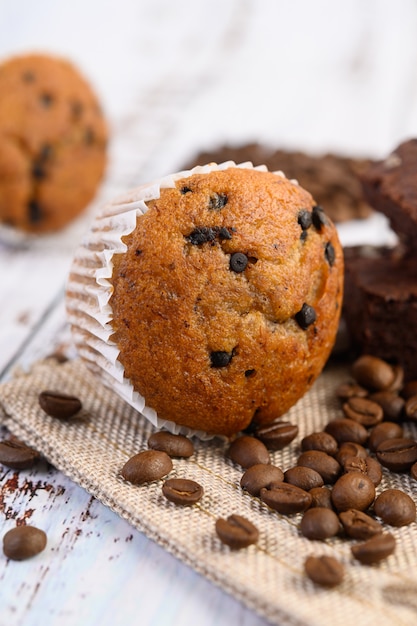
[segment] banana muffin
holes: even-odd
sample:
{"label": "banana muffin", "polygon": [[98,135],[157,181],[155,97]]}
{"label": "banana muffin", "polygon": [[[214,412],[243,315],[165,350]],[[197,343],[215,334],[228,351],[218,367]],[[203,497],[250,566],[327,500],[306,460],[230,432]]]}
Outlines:
{"label": "banana muffin", "polygon": [[94,196],[105,169],[106,157],[107,127],[97,99],[90,86],[73,65],[63,59],[44,54],[32,54],[10,58],[0,65],[0,223],[28,233],[44,233],[60,230],[82,212]]}
{"label": "banana muffin", "polygon": [[106,207],[75,256],[68,285],[67,306],[79,352],[91,366],[102,373],[125,398],[148,417],[178,432],[196,431],[229,436],[247,427],[252,422],[265,425],[286,412],[309,388],[322,370],[334,343],[341,307],[343,284],[343,256],[334,225],[306,190],[280,173],[229,163],[199,167],[138,189]]}

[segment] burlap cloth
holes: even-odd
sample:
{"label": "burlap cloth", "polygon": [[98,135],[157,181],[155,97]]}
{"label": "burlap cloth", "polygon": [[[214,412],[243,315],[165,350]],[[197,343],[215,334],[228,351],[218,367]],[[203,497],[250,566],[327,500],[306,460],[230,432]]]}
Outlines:
{"label": "burlap cloth", "polygon": [[[173,476],[192,478],[203,485],[205,492],[201,502],[191,507],[180,507],[168,502],[161,493],[161,481],[142,486],[129,485],[118,475],[127,458],[147,447],[147,439],[155,428],[110,390],[102,386],[80,361],[72,361],[59,365],[55,360],[46,360],[35,365],[29,374],[20,375],[0,387],[0,420],[13,433],[40,451],[57,468],[153,540],[274,624],[293,625],[414,625],[417,620],[417,523],[398,529],[389,529],[397,538],[396,553],[377,566],[363,566],[353,560],[350,552],[351,542],[341,538],[321,542],[308,540],[301,536],[298,528],[301,516],[281,516],[239,487],[242,470],[224,457],[227,442],[217,439],[207,442],[195,440],[196,452],[189,460],[174,460]],[[335,386],[347,377],[346,369],[334,366],[325,371],[308,394],[289,412],[288,419],[301,425],[299,437],[287,449],[271,454],[272,462],[284,469],[293,464],[299,452],[299,442],[304,435],[321,428],[332,417],[340,416],[340,408],[334,394]],[[243,514],[261,530],[258,544],[240,551],[233,551],[221,544],[214,531],[215,520],[233,513]],[[346,579],[338,588],[328,590],[317,587],[304,575],[303,564],[307,555],[324,553],[338,557],[346,566]],[[61,422],[45,415],[38,405],[38,393],[45,389],[56,389],[79,396],[83,402],[83,415],[71,422]],[[415,498],[415,483],[406,475],[393,475],[386,471],[378,492],[389,486],[401,488]]]}

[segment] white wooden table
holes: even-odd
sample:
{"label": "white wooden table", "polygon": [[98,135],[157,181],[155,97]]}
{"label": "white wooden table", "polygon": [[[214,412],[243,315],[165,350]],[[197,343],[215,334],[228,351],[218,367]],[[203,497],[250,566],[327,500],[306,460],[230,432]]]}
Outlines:
{"label": "white wooden table", "polygon": [[[107,178],[90,212],[61,234],[14,245],[0,243],[0,380],[7,380],[16,368],[27,368],[35,360],[62,346],[72,353],[63,304],[64,285],[72,253],[97,205],[129,187],[176,170],[197,151],[228,142],[260,141],[277,147],[298,148],[314,152],[329,150],[355,155],[384,156],[401,141],[417,134],[417,6],[413,0],[346,0],[343,4],[324,0],[175,0],[73,0],[64,4],[48,0],[0,0],[0,57],[35,49],[59,53],[72,59],[92,81],[103,102],[112,126],[111,162]],[[265,621],[164,551],[47,464],[19,473],[0,467],[0,536],[23,520],[47,531],[48,548],[35,559],[19,563],[10,562],[0,553],[0,625],[94,624],[189,625],[230,625],[261,626]],[[393,241],[384,221],[376,216],[366,223],[344,225],[340,230],[342,243]]]}

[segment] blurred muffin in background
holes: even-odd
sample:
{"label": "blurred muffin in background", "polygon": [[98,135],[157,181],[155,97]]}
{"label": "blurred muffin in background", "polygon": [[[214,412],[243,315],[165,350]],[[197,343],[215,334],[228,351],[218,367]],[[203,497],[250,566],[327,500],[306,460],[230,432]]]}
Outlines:
{"label": "blurred muffin in background", "polygon": [[60,230],[80,214],[93,198],[104,173],[106,163],[107,127],[99,102],[91,87],[74,66],[66,60],[45,54],[31,54],[7,59],[0,66],[0,223],[27,233],[41,234]]}
{"label": "blurred muffin in background", "polygon": [[360,219],[368,217],[371,212],[370,206],[363,197],[359,176],[368,166],[370,162],[366,159],[355,159],[333,154],[327,154],[316,156],[298,151],[275,150],[257,143],[251,143],[238,146],[232,146],[228,145],[220,146],[217,150],[201,152],[185,165],[186,169],[201,164],[212,162],[219,163],[230,160],[237,162],[249,161],[256,165],[265,164],[270,171],[282,170],[289,179],[297,179],[300,185],[309,191],[317,203],[324,207],[330,218],[335,222],[341,222],[353,219]]}

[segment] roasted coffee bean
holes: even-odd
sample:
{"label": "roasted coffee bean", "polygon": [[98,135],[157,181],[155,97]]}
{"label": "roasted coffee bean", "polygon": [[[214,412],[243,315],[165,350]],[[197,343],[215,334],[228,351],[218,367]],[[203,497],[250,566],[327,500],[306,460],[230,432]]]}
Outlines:
{"label": "roasted coffee bean", "polygon": [[337,388],[336,393],[337,397],[345,401],[352,397],[367,397],[369,394],[368,390],[354,382],[346,382],[348,383],[343,383]]}
{"label": "roasted coffee bean", "polygon": [[294,440],[298,433],[299,429],[297,425],[284,421],[277,421],[267,425],[257,427],[254,434],[258,439],[262,441],[269,450],[281,450]]}
{"label": "roasted coffee bean", "polygon": [[355,559],[359,560],[363,564],[369,565],[380,562],[392,554],[395,550],[396,541],[393,535],[389,533],[384,533],[375,536],[363,543],[352,546],[351,551]]}
{"label": "roasted coffee bean", "polygon": [[304,303],[300,311],[295,315],[295,319],[299,326],[305,331],[309,326],[315,322],[317,317],[314,308],[308,304]]}
{"label": "roasted coffee bean", "polygon": [[373,428],[369,436],[368,442],[368,446],[371,451],[375,452],[380,444],[388,439],[401,438],[403,437],[403,427],[399,424],[395,422],[388,421],[384,421]]}
{"label": "roasted coffee bean", "polygon": [[413,396],[417,395],[417,380],[407,381],[401,391],[401,393],[402,397],[406,399],[406,400]]}
{"label": "roasted coffee bean", "polygon": [[271,508],[280,513],[289,515],[302,512],[308,509],[311,504],[312,498],[310,494],[304,490],[285,482],[273,483],[267,487],[260,490],[260,499],[264,502]]}
{"label": "roasted coffee bean", "polygon": [[6,532],[3,538],[3,552],[7,558],[18,561],[27,559],[37,555],[45,549],[47,542],[47,537],[44,531],[32,526],[25,525],[18,526]]}
{"label": "roasted coffee bean", "polygon": [[398,489],[387,489],[379,494],[375,501],[374,506],[375,514],[381,518],[384,522],[393,526],[398,527],[410,524],[416,520],[416,506],[412,498],[404,492]]}
{"label": "roasted coffee bean", "polygon": [[316,471],[308,467],[299,466],[295,466],[290,468],[284,472],[284,480],[288,483],[296,486],[306,491],[309,491],[314,488],[323,486],[323,477]]}
{"label": "roasted coffee bean", "polygon": [[406,418],[412,421],[417,422],[417,395],[413,395],[415,396],[412,396],[406,401],[404,410]]}
{"label": "roasted coffee bean", "polygon": [[312,220],[313,224],[317,230],[321,230],[323,226],[327,225],[328,221],[327,217],[322,207],[318,205],[313,206],[312,215]]}
{"label": "roasted coffee bean", "polygon": [[371,479],[367,476],[358,472],[350,472],[341,476],[334,485],[332,491],[332,502],[336,510],[340,512],[345,511],[350,509],[365,510],[372,504],[375,498],[375,487]]}
{"label": "roasted coffee bean", "polygon": [[242,476],[240,482],[241,487],[247,491],[252,495],[258,497],[262,488],[267,487],[274,482],[284,482],[284,473],[280,468],[270,464],[255,464],[246,470]]}
{"label": "roasted coffee bean", "polygon": [[259,532],[255,525],[244,517],[239,515],[234,514],[225,519],[221,518],[217,520],[215,526],[216,532],[221,541],[232,549],[241,549],[257,542],[259,536]]}
{"label": "roasted coffee bean", "polygon": [[246,469],[256,464],[268,464],[270,460],[269,454],[267,449],[261,441],[251,436],[244,435],[234,440],[230,445],[227,452],[227,456],[234,462]]}
{"label": "roasted coffee bean", "polygon": [[328,508],[333,510],[333,505],[331,499],[331,491],[328,487],[322,486],[324,487],[313,488],[309,492],[312,497],[312,501],[310,507],[311,508],[315,507],[319,507]]}
{"label": "roasted coffee bean", "polygon": [[351,456],[354,456],[365,459],[368,455],[366,449],[361,445],[357,443],[351,442],[343,442],[340,446],[335,458],[339,462],[342,467],[346,459]]}
{"label": "roasted coffee bean", "polygon": [[210,354],[211,367],[215,368],[219,368],[226,367],[231,361],[233,357],[234,353],[233,351],[229,352],[225,351],[212,351]]}
{"label": "roasted coffee bean", "polygon": [[334,511],[328,508],[317,507],[315,508],[310,508],[305,512],[301,521],[300,528],[302,535],[309,539],[318,540],[324,540],[337,535],[340,531],[340,522],[338,517]]}
{"label": "roasted coffee bean", "polygon": [[383,410],[381,406],[375,402],[372,401],[367,398],[351,397],[343,406],[343,411],[348,418],[358,422],[366,428],[374,426],[381,422],[383,419]]}
{"label": "roasted coffee bean", "polygon": [[298,465],[311,468],[318,472],[322,477],[325,484],[330,484],[334,483],[340,474],[341,470],[340,464],[331,456],[324,452],[315,450],[311,450],[302,453],[298,459],[297,464]]}
{"label": "roasted coffee bean", "polygon": [[338,560],[330,556],[324,555],[322,556],[311,556],[307,557],[304,566],[307,576],[316,584],[329,588],[334,587],[342,583],[344,576],[344,566]]}
{"label": "roasted coffee bean", "polygon": [[301,451],[318,450],[326,453],[332,456],[336,454],[338,450],[338,446],[337,442],[333,436],[323,431],[312,433],[303,438],[301,442]]}
{"label": "roasted coffee bean", "polygon": [[236,252],[231,255],[230,259],[230,263],[229,265],[231,270],[236,273],[241,273],[246,269],[248,262],[248,257],[244,253]]}
{"label": "roasted coffee bean", "polygon": [[417,441],[409,438],[395,438],[393,439],[385,440],[377,447],[376,455],[379,462],[385,467],[395,472],[401,472],[409,470],[413,464],[417,461]]}
{"label": "roasted coffee bean", "polygon": [[352,367],[352,374],[358,383],[366,388],[377,391],[387,389],[394,383],[395,375],[393,368],[387,363],[381,359],[370,355],[363,355],[356,360]]}
{"label": "roasted coffee bean", "polygon": [[40,454],[35,450],[17,439],[14,438],[6,440],[0,442],[0,464],[13,469],[27,469],[32,467],[40,458]]}
{"label": "roasted coffee bean", "polygon": [[325,428],[325,432],[329,433],[335,438],[339,445],[345,442],[352,442],[362,445],[366,443],[368,436],[368,432],[364,426],[357,421],[347,418],[336,418],[328,423]]}
{"label": "roasted coffee bean", "polygon": [[359,472],[369,477],[375,486],[379,485],[382,479],[382,469],[380,463],[375,459],[369,456],[364,459],[363,458],[351,456],[346,458],[343,465],[344,472]]}
{"label": "roasted coffee bean", "polygon": [[165,452],[156,450],[147,450],[139,453],[130,458],[125,464],[121,470],[121,474],[124,479],[136,485],[142,484],[148,482],[158,480],[166,475],[172,470],[173,466],[171,458]]}
{"label": "roasted coffee bean", "polygon": [[402,366],[398,365],[392,365],[392,367],[394,374],[394,380],[393,382],[388,389],[390,391],[394,392],[398,392],[403,388],[404,380],[404,370]]}
{"label": "roasted coffee bean", "polygon": [[60,419],[65,420],[70,418],[77,414],[82,409],[82,403],[78,397],[57,391],[45,390],[40,393],[38,398],[41,408],[50,416]]}
{"label": "roasted coffee bean", "polygon": [[189,458],[194,452],[194,446],[191,440],[184,436],[170,433],[166,431],[159,431],[151,435],[148,440],[148,447],[152,449],[166,452],[171,457]]}
{"label": "roasted coffee bean", "polygon": [[357,539],[365,540],[382,533],[383,529],[382,525],[379,522],[362,511],[354,509],[350,509],[340,513],[339,517],[347,536]]}
{"label": "roasted coffee bean", "polygon": [[192,480],[187,479],[173,478],[165,481],[162,487],[162,493],[168,500],[178,505],[191,505],[200,500],[203,494],[203,487],[198,483]]}
{"label": "roasted coffee bean", "polygon": [[417,462],[415,463],[414,463],[410,469],[410,473],[412,478],[416,480],[417,480]]}
{"label": "roasted coffee bean", "polygon": [[398,422],[402,418],[405,402],[404,398],[403,398],[393,391],[381,391],[370,395],[369,399],[380,405],[383,411],[384,420]]}
{"label": "roasted coffee bean", "polygon": [[306,230],[311,227],[312,223],[312,215],[311,211],[310,211],[303,209],[301,210],[300,210],[297,217],[297,221],[298,223],[301,227],[303,231]]}

